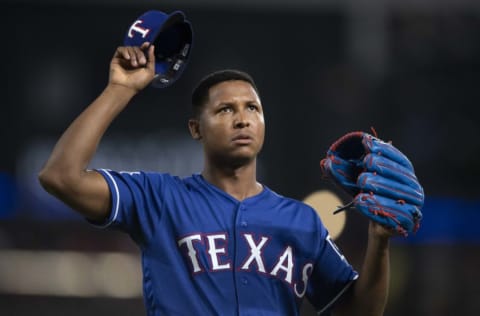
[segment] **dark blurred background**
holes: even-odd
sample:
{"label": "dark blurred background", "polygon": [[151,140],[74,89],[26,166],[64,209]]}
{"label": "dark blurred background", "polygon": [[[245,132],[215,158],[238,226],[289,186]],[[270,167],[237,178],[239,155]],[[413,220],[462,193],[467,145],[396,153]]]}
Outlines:
{"label": "dark blurred background", "polygon": [[[211,71],[226,68],[237,68],[249,72],[257,80],[266,114],[267,132],[265,146],[259,160],[259,175],[262,182],[282,194],[300,199],[317,190],[335,190],[331,184],[322,180],[318,164],[331,143],[345,132],[375,128],[381,138],[390,140],[410,158],[425,189],[426,197],[422,227],[414,237],[394,239],[392,243],[392,283],[386,315],[478,315],[480,310],[480,229],[480,143],[479,138],[480,2],[465,0],[422,1],[328,0],[324,1],[210,0],[157,1],[3,0],[1,4],[3,88],[0,111],[2,150],[0,157],[0,315],[144,315],[141,293],[141,274],[137,247],[122,233],[98,231],[39,187],[36,176],[63,130],[102,90],[107,81],[109,61],[131,23],[146,10],[155,9],[164,11],[183,10],[193,25],[195,37],[191,60],[182,78],[172,87],[162,90],[148,88],[135,98],[107,132],[92,166],[121,170],[160,170],[183,176],[200,171],[202,166],[201,147],[189,138],[186,122],[189,116],[190,93],[198,80]],[[366,219],[353,212],[348,214],[346,226],[337,242],[353,265],[359,268],[366,240]],[[314,315],[306,303],[302,315]]]}

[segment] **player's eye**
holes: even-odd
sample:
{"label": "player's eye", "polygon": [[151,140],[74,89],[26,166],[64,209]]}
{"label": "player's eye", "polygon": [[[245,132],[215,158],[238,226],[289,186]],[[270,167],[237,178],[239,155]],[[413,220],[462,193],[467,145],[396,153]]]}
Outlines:
{"label": "player's eye", "polygon": [[253,111],[258,111],[258,106],[254,104],[249,104],[248,106],[248,110]]}
{"label": "player's eye", "polygon": [[227,113],[232,111],[232,110],[231,106],[222,106],[219,110],[220,113]]}

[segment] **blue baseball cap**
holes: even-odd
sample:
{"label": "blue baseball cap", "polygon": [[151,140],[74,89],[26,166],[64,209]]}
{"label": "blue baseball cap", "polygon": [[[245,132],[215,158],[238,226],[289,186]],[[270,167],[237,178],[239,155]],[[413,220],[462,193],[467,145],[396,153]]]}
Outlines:
{"label": "blue baseball cap", "polygon": [[141,46],[145,41],[155,45],[155,72],[156,76],[152,82],[152,86],[162,88],[170,85],[178,79],[185,68],[188,61],[193,40],[192,28],[190,22],[186,20],[185,14],[181,11],[175,11],[170,14],[155,10],[151,10],[146,12],[136,19],[130,26],[124,38],[124,46]]}

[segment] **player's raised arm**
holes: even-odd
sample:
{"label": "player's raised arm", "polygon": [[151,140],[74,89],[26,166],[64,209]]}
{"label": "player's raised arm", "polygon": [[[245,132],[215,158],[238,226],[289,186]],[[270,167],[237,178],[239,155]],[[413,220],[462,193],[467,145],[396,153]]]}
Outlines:
{"label": "player's raised arm", "polygon": [[[98,145],[107,128],[118,114],[125,108],[133,96],[149,84],[155,76],[155,66],[154,45],[148,47],[149,43],[145,43],[140,47],[118,47],[111,61],[110,66],[109,82],[104,90],[73,122],[63,134],[55,146],[48,160],[40,172],[39,177],[40,182],[46,190],[86,217],[93,220],[103,220],[109,215],[110,207],[110,193],[106,182],[100,174],[87,168],[96,151]],[[145,49],[149,57],[145,56]]]}
{"label": "player's raised arm", "polygon": [[334,311],[334,316],[353,315],[363,315],[380,316],[384,314],[384,310],[387,303],[390,274],[389,249],[389,239],[396,233],[392,230],[388,229],[371,220],[369,227],[368,236],[368,244],[359,278],[357,280],[349,290],[341,299]]}
{"label": "player's raised arm", "polygon": [[418,230],[422,217],[421,209],[424,203],[424,191],[415,174],[413,166],[409,159],[390,142],[386,142],[373,135],[359,131],[355,131],[344,135],[332,144],[327,152],[326,158],[321,161],[322,172],[352,196],[352,201],[345,206],[340,208],[337,212],[352,207],[370,219],[367,250],[360,275],[350,292],[342,300],[336,310],[336,315],[382,315],[388,298],[389,276],[389,238],[395,234],[406,236]]}

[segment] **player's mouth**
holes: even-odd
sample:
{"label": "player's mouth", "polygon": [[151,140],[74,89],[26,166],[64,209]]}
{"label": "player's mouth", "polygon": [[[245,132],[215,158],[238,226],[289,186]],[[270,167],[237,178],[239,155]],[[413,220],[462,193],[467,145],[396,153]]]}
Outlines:
{"label": "player's mouth", "polygon": [[246,145],[251,143],[253,142],[253,138],[250,136],[246,134],[238,134],[232,138],[232,142],[233,142],[236,144],[242,145]]}

